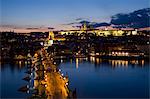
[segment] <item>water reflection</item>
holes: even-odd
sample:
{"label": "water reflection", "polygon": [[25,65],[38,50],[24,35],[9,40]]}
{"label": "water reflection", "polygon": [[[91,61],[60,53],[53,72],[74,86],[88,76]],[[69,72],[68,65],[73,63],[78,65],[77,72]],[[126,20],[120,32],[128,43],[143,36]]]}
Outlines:
{"label": "water reflection", "polygon": [[[79,64],[83,62],[88,60],[88,58],[75,58],[75,66],[77,70],[79,68]],[[70,59],[70,63],[72,64],[73,63],[73,59]]]}
{"label": "water reflection", "polygon": [[88,59],[84,58],[79,58],[71,59],[60,64],[59,67],[64,73],[67,72],[69,77],[69,81],[70,83],[69,88],[72,90],[76,88],[77,92],[77,97],[80,98],[135,98],[139,97],[141,98],[148,97],[148,81],[149,77],[148,74],[149,66],[146,60],[135,60],[137,59],[131,60],[119,60],[111,59],[113,60],[108,59],[104,59],[93,57],[89,57]]}
{"label": "water reflection", "polygon": [[95,65],[96,66],[100,66],[104,64],[109,64],[109,66],[113,67],[111,68],[122,67],[126,67],[126,68],[130,65],[134,66],[132,67],[138,66],[143,67],[145,64],[145,60],[144,59],[140,60],[136,59],[138,60],[134,59],[135,60],[131,59],[133,60],[123,60],[109,59],[105,59],[94,57],[88,57],[90,58],[86,57],[88,58],[78,58],[72,59],[72,58],[67,61],[68,60],[62,59],[60,60],[62,64],[63,63],[70,62],[70,64],[74,64],[73,63],[74,60],[76,69],[78,69],[80,65],[80,63],[82,63],[86,61],[87,62],[89,62]]}
{"label": "water reflection", "polygon": [[136,65],[143,66],[145,65],[145,60],[144,59],[140,60],[136,59],[138,60],[134,59],[135,60],[115,60],[111,59],[113,60],[109,59],[105,59],[93,57],[90,57],[89,62],[94,63],[96,65],[101,65],[104,61],[108,63],[113,67],[128,67],[129,64],[132,64],[134,66],[138,66]]}
{"label": "water reflection", "polygon": [[111,67],[120,67],[120,66],[124,67],[128,67],[128,61],[126,60],[111,60],[111,63],[109,63],[113,66]]}
{"label": "water reflection", "polygon": [[[143,89],[140,91],[142,95],[146,91],[142,92],[141,92],[143,90],[144,90],[147,88],[147,73],[145,67],[146,61],[144,60],[106,60],[99,58],[94,57],[90,57],[88,58],[78,58],[65,60],[63,59],[60,60],[61,64],[59,64],[64,66],[61,67],[63,72],[67,72],[69,74],[70,80],[70,87],[74,88],[73,89],[77,88],[77,92],[78,96],[86,96],[86,94],[92,95],[90,96],[93,97],[93,95],[97,96],[97,97],[101,96],[98,94],[103,91],[101,90],[106,90],[110,89],[106,86],[110,86],[113,90],[113,88],[117,90],[118,94],[120,89],[119,89],[118,85],[122,87],[123,84],[125,84],[124,82],[128,82],[129,86],[128,85],[124,85],[128,87],[130,86],[131,88],[131,85],[135,87],[132,91],[131,93],[133,92],[136,92],[136,89],[138,89],[142,88]],[[15,84],[16,90],[23,85],[27,85],[27,83],[23,81],[20,81],[23,79],[21,78],[25,76],[26,65],[27,66],[32,62],[25,60],[19,60],[17,61],[13,61],[9,66],[11,71],[13,71],[13,73],[11,73],[7,71],[7,75],[10,75],[10,79],[11,79],[16,76],[19,77],[14,79],[13,83],[19,83],[19,86]],[[34,88],[38,87],[39,83],[40,82],[36,79],[32,79],[35,80],[32,82],[31,80],[28,84],[29,86],[33,86]],[[124,67],[128,69],[125,69],[130,71],[121,71],[121,73],[115,71],[116,70],[121,69],[117,67]],[[3,63],[3,64],[1,67],[2,71],[6,71],[4,69],[7,68],[7,65]],[[136,68],[133,69],[129,68],[127,68],[131,66],[136,67],[142,67],[142,69]],[[92,89],[93,87],[97,92],[88,91]],[[107,93],[113,96],[109,91],[107,91],[103,93],[106,93]],[[117,77],[121,80],[117,81],[114,77]],[[37,78],[37,76],[36,72],[34,72],[35,78]],[[134,76],[133,80],[131,79],[130,78],[131,75]],[[2,81],[5,83],[5,87],[7,83],[8,85],[7,81]],[[20,72],[19,74],[20,70],[24,70],[21,74]],[[137,86],[134,85],[136,81],[137,83],[138,81]],[[128,89],[124,87],[123,88],[128,91],[129,87]],[[43,76],[43,74],[39,74],[39,76]],[[111,86],[112,83],[116,87]],[[15,74],[16,73],[16,75],[15,76],[11,74]],[[79,85],[76,83],[82,83]],[[70,69],[65,69],[69,67]],[[103,67],[99,69],[98,70],[99,67]],[[107,68],[108,67],[113,67],[112,68]],[[122,79],[123,77],[121,76],[124,76],[124,79]],[[90,82],[91,86],[89,86],[89,84]],[[82,85],[83,85],[86,87],[80,86]],[[73,68],[70,66],[73,65]],[[19,71],[18,73],[18,74],[17,75],[17,71]],[[119,83],[118,82],[122,81],[121,83]],[[116,84],[116,85],[113,83],[118,83]],[[130,93],[130,95],[131,97],[132,95]],[[111,69],[114,68],[115,68],[115,70],[113,69]],[[30,75],[32,75],[31,72]],[[88,80],[86,79],[87,77],[88,79]],[[89,82],[88,85],[87,82]],[[11,90],[14,91],[14,89]],[[35,70],[37,69],[36,67]],[[113,70],[113,72],[111,71],[112,70]],[[106,94],[104,95],[107,96]],[[94,71],[93,69],[94,67]],[[144,71],[143,69],[144,67]],[[144,78],[143,76],[144,74]]]}
{"label": "water reflection", "polygon": [[76,58],[76,69],[78,69],[79,63],[78,59],[79,60],[80,59]]}
{"label": "water reflection", "polygon": [[1,69],[1,86],[2,84],[1,91],[1,97],[4,98],[25,98],[31,95],[27,94],[25,94],[19,91],[18,92],[19,87],[24,86],[22,85],[27,85],[28,83],[23,80],[22,79],[24,78],[27,65],[28,63],[29,65],[29,62],[25,60],[11,60],[7,62],[2,62]]}
{"label": "water reflection", "polygon": [[9,62],[1,62],[1,70],[6,69],[4,68],[9,68],[6,66],[10,66],[9,67],[13,73],[15,71],[13,70],[18,70],[18,71],[22,69],[29,64],[30,64],[30,61],[24,60],[12,60]]}
{"label": "water reflection", "polygon": [[72,59],[70,59],[70,63],[72,64]]}

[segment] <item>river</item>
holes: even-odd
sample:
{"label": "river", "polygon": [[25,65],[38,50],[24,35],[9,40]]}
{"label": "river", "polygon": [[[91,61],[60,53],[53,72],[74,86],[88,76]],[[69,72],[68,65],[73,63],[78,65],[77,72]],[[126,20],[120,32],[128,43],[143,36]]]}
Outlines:
{"label": "river", "polygon": [[76,88],[77,97],[80,98],[144,98],[148,97],[149,93],[149,64],[143,60],[139,61],[133,61],[135,60],[130,61],[124,60],[108,60],[94,59],[95,58],[87,60],[88,59],[81,59],[69,60],[65,62],[62,62],[59,66],[63,73],[67,73],[69,77],[69,86],[72,91]]}
{"label": "river", "polygon": [[[77,59],[58,60],[61,62],[60,63],[57,68],[60,68],[62,73],[66,74],[67,73],[69,77],[69,89],[73,91],[74,90],[76,89],[77,98],[144,98],[148,97],[149,93],[149,63],[143,60],[138,61],[134,60],[131,61],[127,60],[106,60],[91,58],[87,59],[81,59],[75,58]],[[26,98],[31,95],[30,94],[19,92],[18,89],[23,86],[28,84],[28,82],[23,80],[22,80],[26,75],[25,71],[27,70],[27,65],[21,62],[17,62],[19,63],[10,64],[10,63],[1,64],[1,85],[1,97],[4,98]]]}

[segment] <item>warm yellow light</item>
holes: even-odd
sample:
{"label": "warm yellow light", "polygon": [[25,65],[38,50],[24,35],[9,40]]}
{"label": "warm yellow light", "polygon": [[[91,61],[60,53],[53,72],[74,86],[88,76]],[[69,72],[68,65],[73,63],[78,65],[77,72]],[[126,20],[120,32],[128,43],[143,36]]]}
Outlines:
{"label": "warm yellow light", "polygon": [[39,55],[36,53],[33,55],[36,57]]}
{"label": "warm yellow light", "polygon": [[78,70],[79,61],[77,57],[76,60],[76,67]]}
{"label": "warm yellow light", "polygon": [[47,78],[44,80],[47,81]]}
{"label": "warm yellow light", "polygon": [[99,58],[96,58],[96,61],[99,65]]}
{"label": "warm yellow light", "polygon": [[144,66],[144,60],[142,60],[142,66]]}
{"label": "warm yellow light", "polygon": [[99,55],[99,53],[96,53],[96,55]]}
{"label": "warm yellow light", "polygon": [[95,62],[95,57],[92,57],[92,61]]}
{"label": "warm yellow light", "polygon": [[47,77],[47,75],[44,76]]}
{"label": "warm yellow light", "polygon": [[125,54],[127,55],[130,54],[126,52]]}
{"label": "warm yellow light", "polygon": [[113,61],[112,59],[112,65],[114,68],[115,63],[114,59]]}
{"label": "warm yellow light", "polygon": [[117,53],[120,55],[121,53],[122,52]]}

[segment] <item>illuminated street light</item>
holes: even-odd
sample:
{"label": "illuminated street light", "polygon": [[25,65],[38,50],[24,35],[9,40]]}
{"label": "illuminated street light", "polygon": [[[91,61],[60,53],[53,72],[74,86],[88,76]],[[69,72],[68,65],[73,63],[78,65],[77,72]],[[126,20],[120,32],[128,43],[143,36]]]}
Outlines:
{"label": "illuminated street light", "polygon": [[130,54],[126,52],[125,54],[127,55]]}
{"label": "illuminated street light", "polygon": [[59,73],[61,70],[62,69],[59,69]]}
{"label": "illuminated street light", "polygon": [[47,78],[44,80],[47,81]]}
{"label": "illuminated street light", "polygon": [[122,52],[117,53],[120,55],[121,53]]}
{"label": "illuminated street light", "polygon": [[47,85],[44,86],[47,87]]}
{"label": "illuminated street light", "polygon": [[68,85],[68,83],[65,84]]}
{"label": "illuminated street light", "polygon": [[123,55],[126,53],[122,52]]}
{"label": "illuminated street light", "polygon": [[27,88],[29,88],[29,85],[27,85]]}
{"label": "illuminated street light", "polygon": [[47,75],[44,76],[47,77]]}

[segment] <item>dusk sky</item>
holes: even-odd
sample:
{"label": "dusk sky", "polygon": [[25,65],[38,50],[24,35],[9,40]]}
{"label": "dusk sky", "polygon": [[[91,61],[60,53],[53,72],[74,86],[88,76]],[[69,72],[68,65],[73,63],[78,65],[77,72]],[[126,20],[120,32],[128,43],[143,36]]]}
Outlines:
{"label": "dusk sky", "polygon": [[109,22],[112,15],[119,13],[126,13],[130,12],[144,8],[148,8],[149,6],[149,0],[1,0],[1,5],[2,14],[1,12],[2,25],[24,26],[45,26],[58,27],[61,25],[69,23],[74,22],[79,18],[82,18],[86,20],[97,22]]}

